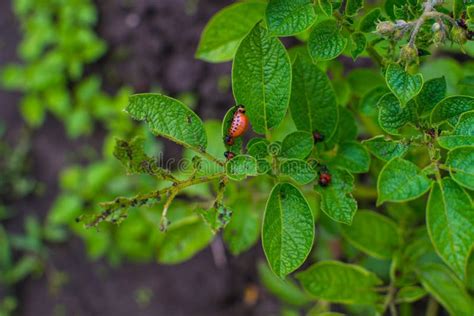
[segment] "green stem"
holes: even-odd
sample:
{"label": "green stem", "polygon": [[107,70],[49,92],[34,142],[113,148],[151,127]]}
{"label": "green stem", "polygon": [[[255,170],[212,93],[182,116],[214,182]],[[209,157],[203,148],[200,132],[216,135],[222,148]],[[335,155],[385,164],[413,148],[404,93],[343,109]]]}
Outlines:
{"label": "green stem", "polygon": [[372,187],[364,186],[358,185],[360,186],[356,186],[354,191],[353,192],[354,197],[357,199],[372,200],[377,198],[377,191],[376,189]]}
{"label": "green stem", "polygon": [[118,211],[132,207],[144,205],[152,200],[156,203],[160,201],[162,196],[168,195],[163,211],[162,222],[166,219],[166,214],[171,203],[179,192],[185,188],[198,184],[209,182],[221,178],[225,177],[226,174],[222,172],[207,176],[197,178],[193,177],[179,182],[175,182],[171,187],[143,194],[137,195],[131,198],[123,197],[118,197],[113,201],[100,203],[100,206],[105,209],[102,213],[97,216],[92,222],[87,225],[89,227],[97,226],[101,222],[105,220]]}
{"label": "green stem", "polygon": [[434,316],[438,315],[439,304],[438,303],[433,297],[430,297],[428,303],[426,313],[425,315],[428,316]]}
{"label": "green stem", "polygon": [[385,63],[384,62],[383,58],[375,49],[374,47],[370,42],[368,46],[367,44],[366,50],[370,57],[381,67],[383,67]]}

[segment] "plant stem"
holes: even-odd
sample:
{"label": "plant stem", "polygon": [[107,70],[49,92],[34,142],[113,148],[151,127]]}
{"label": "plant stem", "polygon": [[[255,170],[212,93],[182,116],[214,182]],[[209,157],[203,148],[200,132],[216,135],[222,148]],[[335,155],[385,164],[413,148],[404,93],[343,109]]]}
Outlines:
{"label": "plant stem", "polygon": [[92,222],[87,225],[89,227],[96,226],[101,222],[108,218],[116,212],[120,210],[143,205],[147,203],[151,200],[155,200],[155,203],[160,201],[162,196],[168,194],[163,211],[162,220],[162,225],[171,203],[179,192],[185,188],[194,185],[208,182],[225,177],[226,173],[222,172],[211,175],[197,178],[193,177],[179,182],[176,182],[171,186],[167,188],[135,196],[131,198],[121,197],[116,198],[114,201],[100,203],[100,206],[105,209],[102,213],[97,216]]}
{"label": "plant stem", "polygon": [[429,316],[434,316],[438,315],[439,304],[438,303],[434,298],[430,296],[427,307],[426,314],[424,315]]}
{"label": "plant stem", "polygon": [[220,160],[216,157],[207,152],[204,148],[199,148],[177,140],[175,139],[172,141],[184,147],[192,150],[199,154],[200,154],[205,157],[209,160],[212,161],[221,166],[224,166],[225,164],[226,163]]}
{"label": "plant stem", "polygon": [[430,18],[443,18],[449,21],[452,25],[456,25],[456,21],[451,17],[445,14],[440,12],[434,11],[434,6],[438,4],[443,1],[433,0],[429,0],[424,3],[424,10],[422,15],[418,19],[413,22],[414,26],[412,31],[410,35],[409,43],[407,44],[411,47],[414,47],[416,38],[417,35],[425,21]]}
{"label": "plant stem", "polygon": [[354,197],[357,199],[371,200],[377,198],[377,191],[375,188],[366,186],[358,185],[360,186],[356,186],[354,191],[353,192]]}

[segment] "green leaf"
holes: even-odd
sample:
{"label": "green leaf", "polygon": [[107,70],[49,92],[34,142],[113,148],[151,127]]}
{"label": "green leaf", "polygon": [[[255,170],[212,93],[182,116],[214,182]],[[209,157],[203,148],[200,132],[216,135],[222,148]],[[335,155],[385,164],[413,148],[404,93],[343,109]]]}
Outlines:
{"label": "green leaf", "polygon": [[453,14],[454,18],[460,18],[463,13],[466,9],[466,4],[471,4],[472,2],[473,1],[461,0],[453,0]]}
{"label": "green leaf", "polygon": [[466,145],[470,145],[474,144],[474,111],[470,111],[462,114],[452,134],[450,135],[443,135],[439,136],[437,140],[440,146],[447,149],[451,149],[462,146]]}
{"label": "green leaf", "polygon": [[364,173],[369,170],[370,162],[370,156],[366,150],[362,145],[355,141],[350,141],[341,143],[337,152],[337,155],[334,159],[335,164],[340,167],[345,169],[353,173]]}
{"label": "green leaf", "polygon": [[38,127],[42,125],[45,119],[46,115],[46,110],[40,98],[35,95],[28,95],[21,100],[20,109],[23,117],[28,124],[34,127]]}
{"label": "green leaf", "polygon": [[129,103],[126,110],[134,119],[141,121],[145,121],[153,134],[162,136],[182,145],[196,148],[200,150],[205,150],[207,146],[207,139],[203,124],[199,117],[185,105],[178,100],[159,94],[138,94],[130,97]]}
{"label": "green leaf", "polygon": [[329,17],[332,16],[333,10],[332,1],[330,0],[318,0],[318,3],[319,7],[324,14]]}
{"label": "green leaf", "polygon": [[364,1],[362,0],[347,0],[346,3],[345,12],[344,12],[346,16],[352,16],[357,15],[358,11],[363,8],[364,4]]}
{"label": "green leaf", "polygon": [[171,224],[165,234],[164,240],[160,244],[157,255],[158,262],[165,264],[176,264],[187,260],[194,256],[198,252],[205,248],[211,241],[214,236],[208,225],[203,222],[196,216],[192,216]]}
{"label": "green leaf", "polygon": [[402,202],[415,199],[426,193],[429,189],[432,181],[425,176],[419,167],[409,161],[396,157],[389,161],[382,169],[379,175],[377,183],[377,193],[378,191],[377,206],[387,201],[394,202]]}
{"label": "green leaf", "polygon": [[465,267],[465,281],[466,287],[470,292],[474,291],[474,245],[473,245],[470,250],[467,259]]}
{"label": "green leaf", "polygon": [[297,159],[288,159],[283,162],[280,166],[280,171],[283,176],[287,176],[294,180],[294,181],[300,185],[304,185],[309,183],[313,181],[316,177],[316,171],[311,167],[309,163],[303,160]]}
{"label": "green leaf", "polygon": [[222,229],[227,226],[230,221],[232,217],[232,211],[222,204],[218,203],[218,204],[208,209],[197,208],[196,213],[200,215],[203,220],[209,227],[214,234],[218,233]]}
{"label": "green leaf", "polygon": [[308,47],[309,53],[313,60],[316,61],[330,60],[335,58],[341,54],[345,48],[348,40],[340,33],[340,27],[337,21],[330,19],[319,22],[313,29],[308,40]]}
{"label": "green leaf", "polygon": [[303,159],[307,157],[311,152],[313,148],[314,144],[314,140],[312,134],[308,132],[302,131],[297,131],[290,134],[285,137],[282,143],[281,149],[280,156],[286,158],[294,158]]}
{"label": "green leaf", "polygon": [[225,227],[223,237],[225,243],[233,255],[237,255],[248,250],[257,242],[260,231],[258,214],[257,213],[254,206],[249,203],[238,203],[233,206],[234,210],[232,217],[228,225]]}
{"label": "green leaf", "polygon": [[403,109],[398,99],[391,93],[385,95],[380,99],[378,104],[379,108],[379,118],[378,116],[379,123],[382,129],[389,134],[398,135],[398,130],[404,126],[408,123],[413,122],[417,120],[416,104],[414,101],[410,101]]}
{"label": "green leaf", "polygon": [[312,212],[308,203],[298,188],[288,183],[280,183],[274,187],[267,202],[263,221],[262,236],[262,242],[264,251],[267,259],[273,272],[282,278],[296,269],[304,262],[312,248],[314,237],[314,221]]}
{"label": "green leaf", "polygon": [[202,34],[200,42],[196,53],[196,57],[203,60],[211,62],[224,62],[232,59],[242,39],[262,18],[265,12],[266,4],[258,1],[247,1],[235,3],[223,9],[215,15],[212,18],[206,26]]}
{"label": "green leaf", "polygon": [[281,301],[290,305],[297,306],[303,306],[311,302],[311,298],[296,285],[292,281],[288,279],[284,280],[276,276],[268,267],[265,263],[259,261],[258,266],[258,271],[259,277],[262,283],[269,292],[277,297]]}
{"label": "green leaf", "polygon": [[331,178],[331,182],[327,187],[315,186],[315,190],[321,195],[321,210],[332,219],[338,222],[350,225],[352,223],[352,219],[357,210],[357,202],[353,197],[351,193],[354,187],[354,177],[347,171],[338,169],[330,170]]}
{"label": "green leaf", "polygon": [[422,89],[418,95],[417,94],[416,100],[418,107],[418,112],[420,115],[429,114],[436,105],[436,104],[446,97],[447,85],[446,80],[444,76],[440,77],[431,79],[425,82]]}
{"label": "green leaf", "polygon": [[360,32],[355,32],[351,34],[351,55],[354,61],[355,60],[356,60],[358,56],[364,52],[367,45],[367,40],[364,34]]}
{"label": "green leaf", "polygon": [[437,252],[440,256],[453,270],[459,277],[463,278],[465,265],[470,249],[474,242],[474,208],[470,197],[457,183],[448,178],[444,178],[441,182],[434,184],[428,199],[426,220],[429,234],[433,244]]}
{"label": "green leaf", "polygon": [[472,299],[464,288],[462,284],[451,271],[441,264],[433,263],[426,264],[421,267],[418,272],[423,287],[443,305],[451,315],[467,316],[472,315],[474,312]]}
{"label": "green leaf", "polygon": [[381,17],[381,9],[379,8],[374,8],[365,15],[361,20],[359,24],[359,30],[362,32],[369,33],[375,31],[377,20],[378,22],[380,15]]}
{"label": "green leaf", "polygon": [[279,36],[287,36],[299,33],[310,27],[316,19],[316,16],[313,5],[312,0],[270,0],[266,10],[266,20],[269,31],[273,34]]}
{"label": "green leaf", "polygon": [[354,117],[354,114],[345,107],[339,107],[338,112],[339,110],[339,118],[337,128],[331,139],[327,143],[328,148],[332,148],[336,144],[353,140],[357,138],[358,133],[357,124]]}
{"label": "green leaf", "polygon": [[387,84],[389,88],[393,93],[400,101],[402,108],[406,106],[408,102],[416,96],[421,91],[423,84],[423,77],[420,73],[413,75],[406,72],[400,65],[394,64],[390,64],[387,68],[385,76]]}
{"label": "green leaf", "polygon": [[374,274],[359,266],[343,263],[336,261],[323,261],[313,265],[306,270],[297,274],[296,277],[302,284],[305,290],[318,299],[331,302],[346,304],[373,304],[381,299],[374,288],[383,282]]}
{"label": "green leaf", "polygon": [[65,225],[73,222],[83,211],[83,200],[79,195],[75,195],[66,193],[63,193],[57,197],[49,211],[48,216],[48,223],[55,225]]}
{"label": "green leaf", "polygon": [[408,151],[409,145],[403,142],[394,140],[388,139],[383,135],[379,135],[367,140],[365,140],[362,142],[366,147],[372,155],[383,161],[388,161],[396,157],[403,157]]}
{"label": "green leaf", "polygon": [[397,293],[396,300],[397,304],[404,303],[412,303],[421,299],[422,298],[427,295],[427,291],[422,288],[417,286],[405,286],[400,289]]}
{"label": "green leaf", "polygon": [[350,71],[346,78],[350,85],[352,93],[356,96],[361,97],[373,89],[382,85],[386,86],[385,80],[383,76],[379,72],[372,69],[366,68],[357,68]]}
{"label": "green leaf", "polygon": [[341,231],[343,235],[353,246],[375,258],[384,259],[390,259],[398,248],[400,244],[400,234],[396,224],[390,219],[384,216],[374,212],[365,210],[359,210],[354,218],[351,226],[341,225]]}
{"label": "green leaf", "polygon": [[306,62],[302,58],[297,57],[293,65],[293,71],[292,90],[290,108],[292,118],[298,130],[306,131],[311,133],[316,131],[324,135],[325,139],[329,139],[334,133],[336,129],[338,121],[338,108],[334,91],[326,74],[319,69],[316,65]]}
{"label": "green leaf", "polygon": [[248,147],[248,151],[247,153],[251,156],[256,158],[257,162],[257,169],[259,174],[264,174],[268,172],[271,168],[270,164],[266,159],[269,155],[268,149],[269,145],[268,141],[264,139],[260,139],[260,141],[255,142]]}
{"label": "green leaf", "polygon": [[227,137],[231,126],[235,111],[237,110],[238,106],[236,105],[229,109],[226,113],[222,122],[222,138],[227,149],[229,151],[233,152],[234,154],[238,154],[242,152],[243,139],[242,137],[238,137],[234,139],[234,144],[232,145],[227,145],[225,142],[226,135]]}
{"label": "green leaf", "polygon": [[267,140],[263,139],[259,139],[259,141],[257,141],[249,145],[248,143],[247,147],[248,145],[248,154],[258,159],[267,157],[269,155],[268,150],[269,143]]}
{"label": "green leaf", "polygon": [[124,166],[126,169],[128,174],[138,174],[142,173],[149,174],[154,174],[158,169],[157,163],[154,158],[147,156],[144,151],[144,145],[145,139],[141,137],[136,137],[129,142],[124,140],[118,139],[116,141],[113,154]]}
{"label": "green leaf", "polygon": [[431,114],[431,124],[438,124],[447,121],[454,126],[458,123],[460,116],[465,112],[474,110],[474,97],[466,96],[452,96],[444,99],[437,104],[433,110]]}
{"label": "green leaf", "polygon": [[449,152],[447,157],[446,164],[449,168],[450,174],[453,180],[454,180],[459,184],[471,190],[474,190],[474,146],[466,146],[462,147],[458,147],[454,149]]}
{"label": "green leaf", "polygon": [[262,134],[267,133],[270,128],[275,127],[283,120],[287,110],[290,96],[291,84],[291,67],[290,60],[285,48],[277,38],[271,37],[267,30],[258,25],[244,38],[238,49],[234,60],[232,72],[232,85],[234,94],[238,103],[246,106],[246,111],[251,122],[255,132]]}
{"label": "green leaf", "polygon": [[359,103],[358,107],[360,112],[366,116],[375,117],[378,115],[379,111],[377,106],[381,98],[390,91],[384,86],[378,86],[369,91],[363,95]]}
{"label": "green leaf", "polygon": [[254,176],[258,175],[257,166],[257,161],[254,157],[247,155],[239,155],[226,162],[226,172],[229,177],[230,178],[237,181],[240,181],[244,179],[248,176]]}

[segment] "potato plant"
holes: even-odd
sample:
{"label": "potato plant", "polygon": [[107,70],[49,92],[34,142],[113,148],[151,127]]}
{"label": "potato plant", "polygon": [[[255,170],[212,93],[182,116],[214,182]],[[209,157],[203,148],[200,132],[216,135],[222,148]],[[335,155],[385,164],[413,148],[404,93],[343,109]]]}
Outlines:
{"label": "potato plant", "polygon": [[[147,175],[156,182],[154,189],[100,204],[101,213],[85,213],[79,218],[91,227],[105,221],[126,226],[128,216],[147,208],[161,209],[161,217],[148,215],[156,241],[158,262],[175,263],[188,259],[221,235],[231,253],[236,255],[251,248],[260,239],[268,263],[259,266],[263,283],[288,306],[287,313],[303,306],[312,316],[339,310],[353,315],[416,313],[437,314],[440,306],[453,315],[473,315],[474,265],[474,210],[472,200],[474,185],[474,65],[462,53],[473,56],[474,6],[470,1],[412,0],[408,1],[388,0],[383,2],[312,0],[239,1],[223,9],[211,19],[203,32],[195,57],[212,63],[232,61],[232,89],[235,101],[221,122],[203,122],[188,106],[176,99],[160,94],[139,94],[131,96],[125,111],[135,120],[143,123],[154,135],[166,138],[186,148],[182,160],[172,167],[166,161],[148,153],[140,134],[131,139],[117,139],[114,154],[130,174]],[[243,135],[233,135],[237,112],[243,107],[252,128]],[[465,61],[460,67],[456,59]]]}
{"label": "potato plant", "polygon": [[12,2],[14,13],[19,21],[24,36],[18,48],[21,63],[10,64],[1,69],[0,84],[7,89],[22,92],[24,95],[20,103],[20,111],[27,124],[32,127],[41,127],[48,112],[63,122],[69,137],[74,138],[90,134],[93,130],[95,121],[99,121],[107,126],[117,124],[118,117],[116,113],[120,110],[113,106],[119,103],[119,99],[129,94],[131,90],[124,88],[119,91],[115,99],[102,92],[101,79],[97,74],[88,74],[85,70],[86,66],[96,61],[104,55],[107,48],[105,42],[96,35],[94,30],[98,17],[97,11],[92,1],[88,0],[69,1],[65,0],[18,0]]}

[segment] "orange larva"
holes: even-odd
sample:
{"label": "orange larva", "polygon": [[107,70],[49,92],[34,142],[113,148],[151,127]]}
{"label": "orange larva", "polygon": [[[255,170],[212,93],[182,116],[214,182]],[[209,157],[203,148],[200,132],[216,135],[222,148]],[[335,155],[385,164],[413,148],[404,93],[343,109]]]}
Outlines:
{"label": "orange larva", "polygon": [[228,136],[235,138],[240,136],[245,133],[245,132],[248,128],[248,118],[245,114],[245,109],[243,106],[239,106],[235,112],[229,129]]}

